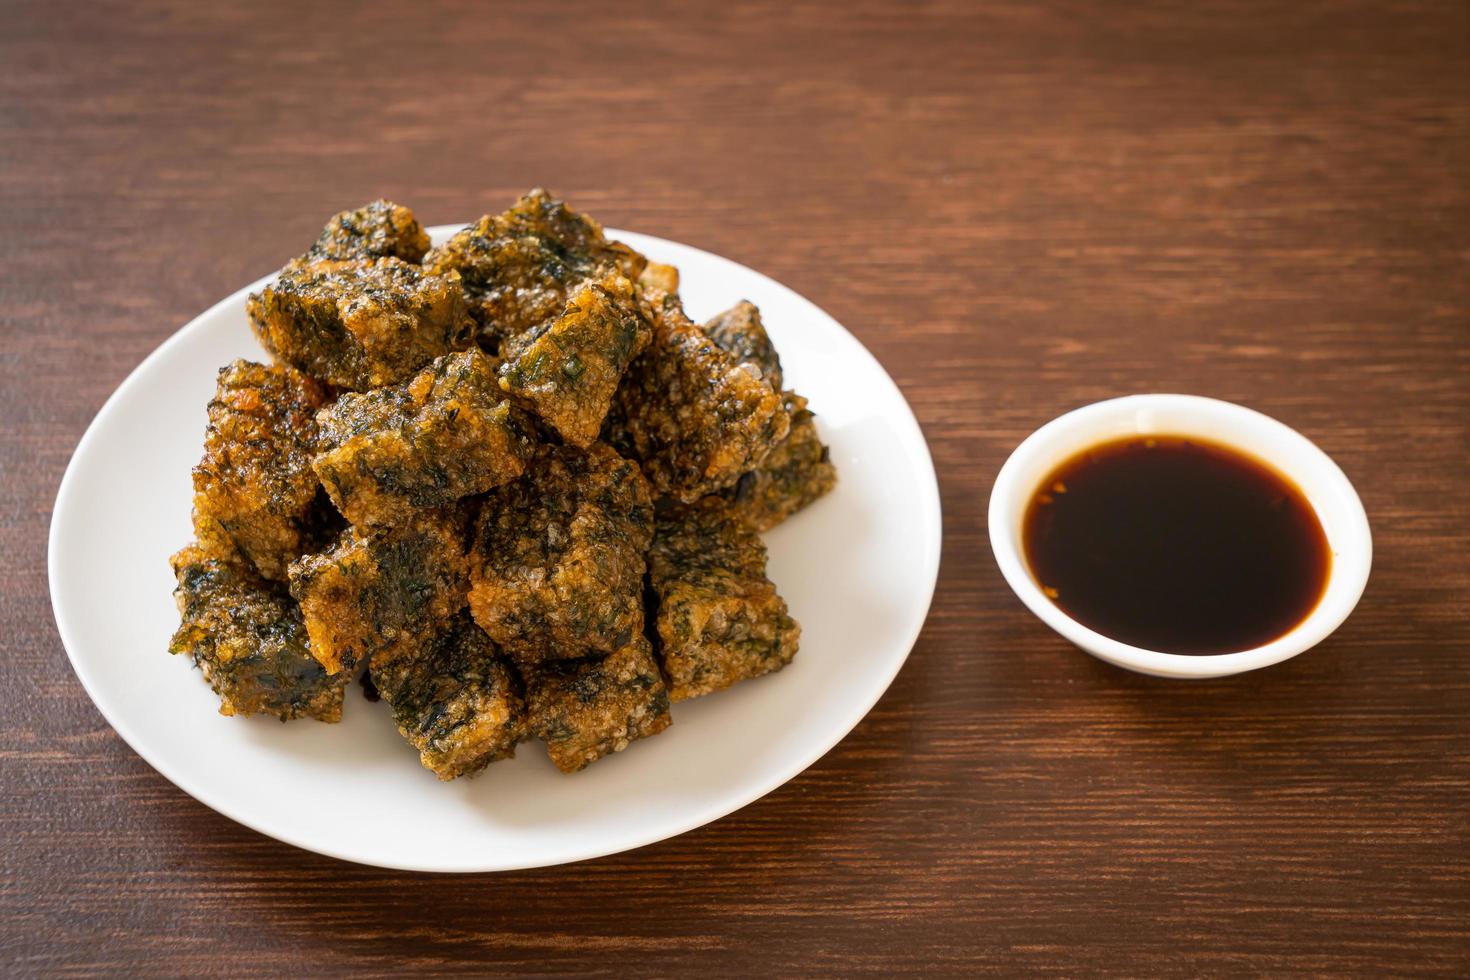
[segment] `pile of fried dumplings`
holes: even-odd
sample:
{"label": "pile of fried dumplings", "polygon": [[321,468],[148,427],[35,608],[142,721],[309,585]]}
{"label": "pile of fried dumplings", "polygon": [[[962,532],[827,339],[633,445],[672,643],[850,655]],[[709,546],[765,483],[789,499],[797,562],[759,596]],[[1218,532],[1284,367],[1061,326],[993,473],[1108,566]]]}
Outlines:
{"label": "pile of fried dumplings", "polygon": [[756,307],[745,301],[701,325],[690,321],[679,300],[679,272],[606,237],[598,223],[537,189],[502,214],[487,215],[435,248],[409,208],[382,200],[333,216],[316,242],[247,302],[248,321],[273,363],[238,360],[221,368],[193,484],[193,541],[172,558],[182,622],[169,647],[198,666],[226,713],[338,722],[351,680],[387,704],[399,732],[442,780],[473,774],[535,737],[561,771],[570,772],[670,727],[670,706],[783,668],[797,652],[800,628],[767,575],[762,533],[833,489],[837,475],[804,397],[784,388],[781,364]]}

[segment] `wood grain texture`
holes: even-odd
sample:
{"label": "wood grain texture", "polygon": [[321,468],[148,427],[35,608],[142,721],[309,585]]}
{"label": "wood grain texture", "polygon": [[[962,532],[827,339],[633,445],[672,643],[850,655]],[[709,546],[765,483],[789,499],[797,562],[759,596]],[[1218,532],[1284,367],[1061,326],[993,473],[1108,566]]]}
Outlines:
{"label": "wood grain texture", "polygon": [[[1463,2],[1130,4],[986,2],[633,5],[5,3],[0,11],[0,480],[0,974],[523,972],[635,975],[890,974],[900,969],[1013,975],[1460,974],[1470,972],[1470,539],[1470,10]],[[259,836],[198,805],[141,762],[101,720],[69,668],[48,607],[44,546],[55,489],[73,447],[105,397],[152,348],[206,306],[300,250],[330,212],[382,195],[410,204],[427,224],[475,217],[542,183],[609,223],[695,244],[769,273],[824,306],[874,351],[908,395],[935,453],[945,510],[944,563],[931,617],[907,667],[865,723],[809,772],[718,824],[636,852],[564,868],[462,879],[381,872],[324,859]],[[1192,685],[1133,676],[1080,655],[1022,610],[990,559],[983,507],[1008,450],[1044,420],[1092,399],[1154,389],[1233,398],[1284,419],[1331,452],[1360,488],[1377,536],[1374,575],[1356,616],[1311,655],[1249,676]]]}

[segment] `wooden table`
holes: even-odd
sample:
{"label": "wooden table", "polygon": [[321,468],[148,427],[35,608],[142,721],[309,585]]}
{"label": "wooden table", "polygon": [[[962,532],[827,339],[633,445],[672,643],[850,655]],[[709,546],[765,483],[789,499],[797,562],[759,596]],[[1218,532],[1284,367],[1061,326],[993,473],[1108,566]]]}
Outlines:
{"label": "wooden table", "polygon": [[[468,4],[52,4],[11,2],[0,30],[0,325],[0,638],[0,973],[359,973],[491,969],[633,975],[941,972],[1018,974],[1459,973],[1470,971],[1470,274],[1470,9],[1462,3],[981,4],[767,3],[650,10],[603,2],[565,11]],[[714,825],[633,853],[545,871],[457,878],[382,872],[325,859],[256,835],[194,802],[139,760],[97,714],[70,669],[49,611],[44,550],[52,499],[70,452],[103,400],[143,356],[201,309],[300,250],[330,212],[382,195],[410,204],[428,224],[473,218],[542,183],[609,223],[693,243],[769,273],[825,307],[871,347],[908,395],[935,453],[945,508],[944,562],[931,616],[907,667],[863,725],[784,789]],[[1373,578],[1357,614],[1310,655],[1252,675],[1194,685],[1135,676],[1083,656],[1022,610],[989,556],[984,503],[1001,460],[1030,430],[1062,411],[1105,396],[1159,389],[1236,399],[1298,427],[1338,460],[1362,493],[1378,540]]]}

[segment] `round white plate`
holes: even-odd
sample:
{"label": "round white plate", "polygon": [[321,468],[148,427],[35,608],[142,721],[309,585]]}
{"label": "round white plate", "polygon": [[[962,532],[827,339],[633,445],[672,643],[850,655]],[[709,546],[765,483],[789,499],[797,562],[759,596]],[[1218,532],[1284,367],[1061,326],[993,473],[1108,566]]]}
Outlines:
{"label": "round white plate", "polygon": [[[231,819],[288,843],[342,859],[397,869],[462,872],[519,869],[586,859],[645,845],[704,825],[770,792],[811,765],[851,730],[881,696],[906,659],[928,612],[939,565],[942,515],[932,460],[911,410],[890,377],[853,336],[809,301],[765,276],[715,255],[661,239],[609,230],[609,234],[681,271],[681,293],[691,317],[698,322],[744,298],[757,304],[783,361],[788,384],[808,397],[840,474],[837,490],[767,534],[770,575],[803,628],[799,655],[786,670],[674,707],[672,727],[572,776],[557,773],[536,741],[477,777],[441,784],[396,733],[385,705],[369,703],[351,686],[340,725],[218,715],[218,702],[186,657],[168,655],[167,643],[178,622],[168,556],[190,540],[191,468],[200,455],[205,415],[218,367],[235,358],[264,358],[247,324],[243,303],[268,277],[224,299],[154,350],[109,399],[80,442],[58,491],[49,543],[50,589],[59,632],[78,676],[102,714],[139,755],[184,791]],[[437,243],[458,228],[430,229]]]}

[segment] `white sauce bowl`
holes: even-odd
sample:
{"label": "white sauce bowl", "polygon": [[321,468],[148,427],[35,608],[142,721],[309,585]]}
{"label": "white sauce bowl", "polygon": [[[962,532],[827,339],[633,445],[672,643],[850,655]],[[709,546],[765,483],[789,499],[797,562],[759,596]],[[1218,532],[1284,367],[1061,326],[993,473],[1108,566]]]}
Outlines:
{"label": "white sauce bowl", "polygon": [[[1034,432],[1012,453],[996,478],[989,504],[989,532],[994,554],[1006,581],[1028,608],[1058,633],[1095,657],[1128,669],[1162,677],[1203,678],[1231,675],[1279,663],[1312,647],[1332,633],[1351,613],[1366,586],[1372,559],[1371,535],[1365,511],[1354,488],[1338,466],[1307,438],[1275,419],[1233,403],[1203,397],[1174,394],[1144,394],[1098,402],[1060,416]],[[1264,462],[1292,481],[1312,506],[1326,536],[1333,560],[1323,596],[1310,614],[1287,634],[1251,650],[1217,655],[1184,655],[1136,647],[1105,636],[1076,621],[1045,595],[1026,562],[1022,538],[1024,516],[1034,492],[1053,469],[1084,449],[1119,438],[1156,435],[1192,436],[1227,446]]]}

